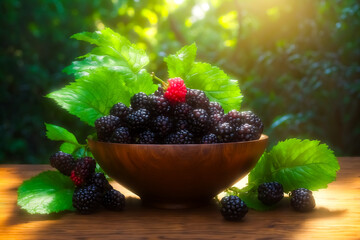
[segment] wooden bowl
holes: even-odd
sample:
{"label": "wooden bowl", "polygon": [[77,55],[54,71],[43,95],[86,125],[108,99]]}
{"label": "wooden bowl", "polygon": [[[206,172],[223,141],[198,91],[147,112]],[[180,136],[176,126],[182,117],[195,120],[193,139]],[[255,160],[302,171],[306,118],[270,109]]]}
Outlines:
{"label": "wooden bowl", "polygon": [[96,141],[89,139],[88,142],[92,153],[99,164],[109,176],[139,196],[144,204],[162,208],[186,208],[206,203],[215,196],[226,188],[231,186],[247,174],[260,158],[266,147],[268,139],[267,135],[262,135],[260,139],[255,141],[212,144],[158,145],[123,144],[102,142]]}

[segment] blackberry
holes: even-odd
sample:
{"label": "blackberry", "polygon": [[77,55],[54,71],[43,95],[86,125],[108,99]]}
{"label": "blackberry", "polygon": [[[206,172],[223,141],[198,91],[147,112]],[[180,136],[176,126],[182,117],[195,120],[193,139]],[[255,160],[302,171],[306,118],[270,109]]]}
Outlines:
{"label": "blackberry", "polygon": [[175,127],[176,130],[183,130],[188,129],[189,125],[188,121],[186,120],[181,119],[177,121]]}
{"label": "blackberry", "polygon": [[116,116],[120,118],[123,121],[125,121],[127,117],[130,112],[130,109],[124,104],[120,102],[120,103],[115,104],[111,109],[110,111],[110,115]]}
{"label": "blackberry", "polygon": [[157,96],[163,96],[164,94],[164,90],[162,86],[159,86],[157,90],[155,91],[154,95]]}
{"label": "blackberry", "polygon": [[259,136],[260,137],[263,131],[264,127],[262,122],[260,118],[252,112],[250,111],[244,111],[240,113],[241,119],[242,124],[246,123],[255,126],[257,129],[257,133]]}
{"label": "blackberry", "polygon": [[111,138],[111,142],[116,143],[131,143],[131,137],[129,129],[126,127],[120,127],[115,130]]}
{"label": "blackberry", "polygon": [[298,188],[300,189],[293,190],[290,195],[291,199],[290,202],[292,207],[297,211],[304,212],[311,211],[315,206],[315,200],[312,194],[312,191],[309,190],[304,188]]}
{"label": "blackberry", "polygon": [[216,126],[215,130],[219,137],[220,137],[221,141],[225,143],[234,141],[235,132],[234,128],[228,123],[226,122],[222,123],[221,123],[217,126]]}
{"label": "blackberry", "polygon": [[231,195],[232,196],[227,196],[221,199],[221,213],[223,217],[227,220],[232,221],[237,221],[241,219],[246,215],[248,211],[248,207],[246,205],[239,197]]}
{"label": "blackberry", "polygon": [[147,130],[139,134],[139,138],[137,139],[136,143],[141,144],[155,144],[156,142],[155,133],[151,132],[153,131]]}
{"label": "blackberry", "polygon": [[186,100],[187,103],[194,108],[197,108],[208,109],[209,105],[209,100],[205,93],[203,91],[195,89],[187,89]]}
{"label": "blackberry", "polygon": [[165,143],[168,144],[193,144],[194,142],[194,137],[192,133],[187,130],[180,130],[175,133],[168,135],[166,139],[165,138]]}
{"label": "blackberry", "polygon": [[140,92],[133,95],[130,100],[131,106],[134,110],[143,109],[143,108],[147,109],[149,105],[149,98],[145,93],[141,92]]}
{"label": "blackberry", "polygon": [[149,96],[149,106],[148,108],[150,112],[154,115],[166,114],[170,112],[171,108],[170,103],[164,96],[160,96],[153,95]]}
{"label": "blackberry", "polygon": [[174,119],[179,120],[184,120],[188,119],[188,118],[191,113],[193,109],[189,104],[185,103],[179,103],[175,105],[173,109],[173,115]]}
{"label": "blackberry", "polygon": [[87,183],[88,178],[94,173],[96,165],[96,163],[94,159],[90,157],[85,157],[83,158],[79,158],[74,169],[72,170],[70,178],[74,183],[76,186],[80,186]]}
{"label": "blackberry", "polygon": [[97,132],[98,140],[101,141],[105,141],[105,142],[109,141],[112,135],[116,128],[118,128],[121,124],[121,119],[118,117],[111,115],[107,115],[109,116],[105,116],[98,118],[95,122],[95,127]]}
{"label": "blackberry", "polygon": [[173,125],[172,121],[169,117],[161,115],[159,116],[157,116],[153,121],[152,125],[152,129],[160,136],[166,136],[171,130]]}
{"label": "blackberry", "polygon": [[238,127],[236,127],[235,133],[235,137],[236,141],[246,141],[255,140],[259,138],[259,137],[256,131],[258,130],[253,126],[246,123]]}
{"label": "blackberry", "polygon": [[118,191],[114,189],[112,189],[110,190],[104,194],[103,198],[102,203],[104,207],[110,210],[119,211],[123,210],[125,206],[125,196]]}
{"label": "blackberry", "polygon": [[102,194],[99,190],[95,185],[90,185],[79,188],[76,188],[73,195],[72,200],[74,208],[75,208],[82,214],[88,214],[93,212],[97,209],[98,209],[101,203],[102,195]]}
{"label": "blackberry", "polygon": [[216,135],[213,133],[209,133],[211,134],[205,135],[201,138],[200,143],[205,144],[211,144],[218,143],[218,139]]}
{"label": "blackberry", "polygon": [[217,114],[224,115],[224,110],[221,105],[217,102],[210,102],[209,105],[208,109],[209,115]]}
{"label": "blackberry", "polygon": [[235,110],[231,110],[233,111],[229,111],[224,117],[224,119],[225,121],[230,123],[234,128],[239,127],[242,123],[242,121],[240,112],[239,112]]}
{"label": "blackberry", "polygon": [[75,160],[74,159],[71,154],[68,154],[61,151],[59,151],[51,156],[50,158],[50,162],[51,166],[57,169],[58,171],[67,176],[70,176],[72,170],[75,168],[76,164]]}
{"label": "blackberry", "polygon": [[258,199],[263,203],[266,205],[272,205],[278,202],[282,199],[284,195],[283,191],[283,187],[280,183],[276,182],[267,182],[269,183],[264,183],[258,186]]}
{"label": "blackberry", "polygon": [[215,131],[215,127],[219,125],[221,122],[222,124],[224,120],[223,119],[223,115],[219,114],[220,113],[216,113],[209,116],[209,122],[210,130]]}
{"label": "blackberry", "polygon": [[191,113],[189,117],[189,124],[190,122],[189,130],[194,133],[198,135],[200,135],[207,132],[209,128],[209,116],[205,110],[203,109],[194,109]]}
{"label": "blackberry", "polygon": [[129,114],[127,118],[127,122],[130,129],[131,130],[140,132],[141,130],[146,129],[150,120],[150,112],[146,109],[141,108]]}
{"label": "blackberry", "polygon": [[114,188],[111,186],[103,173],[99,173],[99,172],[97,173],[93,173],[89,179],[88,182],[89,185],[94,185],[98,188],[100,192],[106,192]]}

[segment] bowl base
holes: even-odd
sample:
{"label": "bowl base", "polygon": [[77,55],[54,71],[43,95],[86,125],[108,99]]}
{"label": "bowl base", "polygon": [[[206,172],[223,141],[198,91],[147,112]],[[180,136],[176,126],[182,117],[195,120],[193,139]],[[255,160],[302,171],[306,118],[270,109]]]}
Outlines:
{"label": "bowl base", "polygon": [[175,209],[173,210],[179,209],[183,209],[194,208],[208,205],[211,202],[209,201],[211,200],[207,199],[196,201],[191,201],[175,202],[163,200],[153,199],[141,199],[143,205],[147,207],[152,207],[162,209]]}

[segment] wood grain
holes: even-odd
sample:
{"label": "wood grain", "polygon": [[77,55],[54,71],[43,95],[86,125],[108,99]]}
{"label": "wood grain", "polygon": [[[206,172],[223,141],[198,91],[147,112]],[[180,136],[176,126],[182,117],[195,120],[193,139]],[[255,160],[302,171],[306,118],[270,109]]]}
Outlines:
{"label": "wood grain", "polygon": [[[339,158],[341,169],[338,174],[337,180],[329,185],[328,189],[321,190],[314,193],[317,204],[316,210],[309,213],[296,213],[288,205],[288,199],[284,199],[276,210],[265,212],[250,211],[241,222],[227,222],[223,220],[215,204],[211,204],[206,207],[180,210],[163,210],[143,207],[139,199],[133,194],[116,183],[112,185],[127,195],[127,206],[124,212],[112,212],[103,210],[91,215],[80,215],[74,212],[46,215],[30,215],[18,208],[16,204],[17,188],[23,180],[35,175],[44,170],[51,168],[47,165],[0,165],[0,239],[97,239],[101,238],[114,239],[251,239],[360,239],[360,157],[354,158]],[[245,179],[236,184],[238,186],[244,184]]]}

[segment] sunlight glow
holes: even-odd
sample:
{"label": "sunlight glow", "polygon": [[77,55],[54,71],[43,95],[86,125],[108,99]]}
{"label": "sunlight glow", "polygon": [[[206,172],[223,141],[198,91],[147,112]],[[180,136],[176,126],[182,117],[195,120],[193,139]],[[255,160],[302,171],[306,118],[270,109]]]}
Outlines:
{"label": "sunlight glow", "polygon": [[204,18],[206,13],[210,8],[210,5],[207,3],[205,2],[194,6],[192,9],[192,14],[191,21],[194,22],[195,22]]}

